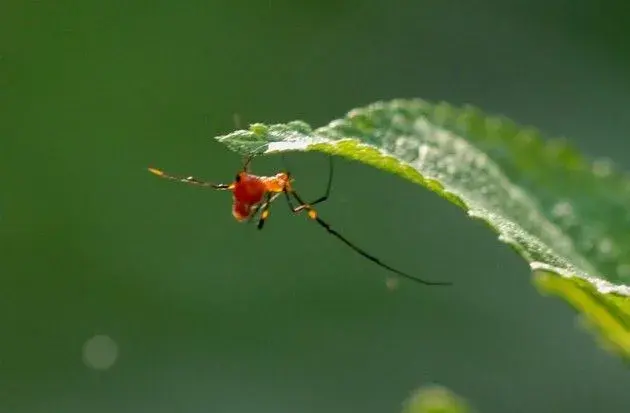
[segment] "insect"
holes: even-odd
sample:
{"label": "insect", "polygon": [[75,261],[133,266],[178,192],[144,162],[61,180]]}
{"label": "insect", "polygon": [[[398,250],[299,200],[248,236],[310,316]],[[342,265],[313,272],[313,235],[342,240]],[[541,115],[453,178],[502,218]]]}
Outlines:
{"label": "insect", "polygon": [[333,160],[330,156],[328,184],[324,195],[310,202],[306,202],[293,188],[293,177],[287,170],[272,176],[260,176],[251,173],[249,168],[253,155],[249,155],[245,160],[242,168],[236,175],[233,182],[229,184],[218,184],[198,179],[192,176],[185,177],[170,175],[161,170],[153,168],[147,168],[150,172],[162,178],[213,189],[232,192],[233,203],[232,208],[232,215],[238,222],[252,222],[257,218],[257,229],[262,229],[269,216],[272,203],[280,196],[284,196],[291,212],[295,214],[306,213],[308,217],[359,254],[383,268],[400,276],[424,285],[452,285],[451,282],[428,281],[405,273],[386,264],[373,255],[360,248],[329,225],[326,221],[322,220],[314,206],[325,202],[329,197],[331,191],[333,175]]}

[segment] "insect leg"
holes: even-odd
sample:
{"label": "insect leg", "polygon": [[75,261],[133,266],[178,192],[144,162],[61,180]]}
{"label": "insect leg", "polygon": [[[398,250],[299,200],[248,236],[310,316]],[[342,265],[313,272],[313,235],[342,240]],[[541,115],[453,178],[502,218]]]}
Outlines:
{"label": "insect leg", "polygon": [[257,226],[257,229],[261,230],[263,228],[264,224],[269,216],[270,212],[270,208],[273,201],[282,193],[276,193],[272,195],[271,194],[267,194],[265,202],[262,203],[260,207],[260,215]]}
{"label": "insect leg", "polygon": [[266,202],[265,202],[255,205],[251,211],[249,218],[247,220],[248,223],[251,223],[257,215],[261,208],[265,205],[266,205]]}
{"label": "insect leg", "polygon": [[[316,222],[328,232],[337,238],[363,257],[373,262],[377,265],[385,269],[398,275],[418,283],[426,285],[452,285],[452,282],[439,282],[429,281],[407,274],[384,263],[378,258],[359,247],[350,241],[333,228],[325,221],[320,218],[316,210],[311,205],[304,202],[298,194],[294,191],[289,192],[285,190],[285,195],[289,205],[294,213],[298,213],[303,210],[306,210],[309,218]],[[290,198],[291,194],[299,204],[298,206],[294,206]]]}
{"label": "insect leg", "polygon": [[329,197],[332,185],[333,173],[333,160],[332,156],[329,156],[329,176],[328,180],[325,194],[319,198],[309,203],[310,206],[326,201]]}
{"label": "insect leg", "polygon": [[[333,165],[333,157],[328,155],[329,163],[329,171],[328,180],[325,193],[324,195],[309,203],[308,204],[312,206],[325,201],[329,198],[331,190],[334,170]],[[289,169],[286,162],[286,159],[283,153],[282,159],[285,164],[285,171],[287,175],[291,176]],[[303,207],[298,210],[305,209]]]}

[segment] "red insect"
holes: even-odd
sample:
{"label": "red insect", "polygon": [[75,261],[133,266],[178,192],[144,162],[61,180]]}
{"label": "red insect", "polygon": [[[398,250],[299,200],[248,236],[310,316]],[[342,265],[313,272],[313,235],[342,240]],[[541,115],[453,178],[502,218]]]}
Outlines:
{"label": "red insect", "polygon": [[237,173],[234,182],[227,184],[217,184],[200,180],[192,176],[186,177],[173,176],[154,168],[148,168],[148,170],[159,177],[204,187],[209,187],[219,190],[232,191],[233,200],[232,213],[235,219],[240,222],[246,221],[251,222],[258,216],[257,228],[262,229],[270,213],[271,204],[280,196],[284,195],[290,209],[295,214],[305,211],[310,219],[316,222],[330,233],[361,255],[382,267],[398,275],[425,285],[452,285],[452,282],[439,282],[427,281],[410,275],[391,267],[352,243],[319,217],[313,206],[327,200],[332,186],[333,168],[332,157],[330,157],[330,166],[329,177],[326,191],[324,195],[311,202],[305,202],[292,187],[293,178],[289,172],[281,172],[273,176],[258,176],[249,172],[249,164],[254,156],[249,156],[246,160],[241,171]]}

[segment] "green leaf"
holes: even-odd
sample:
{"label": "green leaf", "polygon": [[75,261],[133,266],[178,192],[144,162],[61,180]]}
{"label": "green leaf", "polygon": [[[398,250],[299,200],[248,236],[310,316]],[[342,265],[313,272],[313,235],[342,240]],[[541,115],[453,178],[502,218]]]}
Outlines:
{"label": "green leaf", "polygon": [[418,389],[405,403],[403,408],[402,413],[472,413],[471,407],[462,399],[449,390],[443,387],[434,385]]}
{"label": "green leaf", "polygon": [[394,174],[425,187],[462,208],[471,217],[482,220],[529,263],[538,287],[543,291],[560,296],[585,316],[593,327],[599,331],[609,347],[626,358],[630,357],[630,288],[624,284],[630,277],[630,178],[605,160],[589,161],[562,139],[545,139],[533,128],[519,126],[504,117],[489,116],[470,106],[459,108],[442,103],[436,105],[420,100],[396,100],[388,102],[380,102],[351,111],[343,118],[315,130],[301,121],[275,125],[256,124],[247,129],[216,138],[238,153],[265,154],[286,151],[318,151],[356,160]]}

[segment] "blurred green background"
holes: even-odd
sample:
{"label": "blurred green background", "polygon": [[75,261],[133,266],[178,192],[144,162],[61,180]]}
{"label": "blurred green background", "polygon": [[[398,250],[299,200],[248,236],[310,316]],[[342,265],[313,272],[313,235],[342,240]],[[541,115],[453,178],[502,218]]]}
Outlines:
{"label": "blurred green background", "polygon": [[[394,292],[385,287],[387,273],[356,255],[306,219],[292,217],[279,203],[262,233],[232,220],[229,195],[162,181],[145,172],[148,165],[219,181],[231,181],[241,159],[210,138],[234,130],[233,113],[239,113],[244,123],[302,120],[318,127],[354,108],[381,99],[415,97],[474,105],[538,127],[553,135],[566,135],[590,156],[610,156],[624,167],[630,166],[628,100],[630,89],[629,18],[619,1],[302,1],[95,1],[3,0],[0,9],[0,413],[141,412],[399,412],[404,399],[419,385],[437,383],[447,386],[486,413],[626,411],[630,405],[627,367],[599,347],[563,302],[540,296],[531,284],[527,264],[482,225],[428,191],[360,164],[338,160],[332,198],[319,212],[352,239],[390,263],[423,277],[456,281],[454,289],[425,288],[402,281]],[[290,155],[298,186],[308,198],[320,195],[325,186],[327,162],[323,154]],[[271,156],[254,163],[255,172],[270,173],[283,165]],[[114,353],[117,357],[107,371],[90,368],[85,362]],[[101,334],[110,337],[114,344],[88,340]]]}

